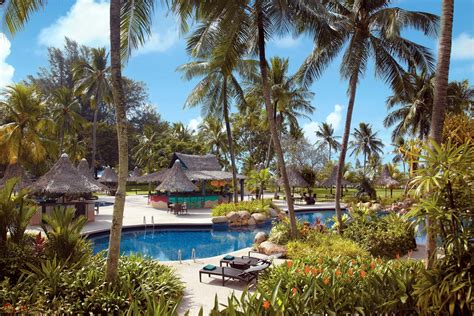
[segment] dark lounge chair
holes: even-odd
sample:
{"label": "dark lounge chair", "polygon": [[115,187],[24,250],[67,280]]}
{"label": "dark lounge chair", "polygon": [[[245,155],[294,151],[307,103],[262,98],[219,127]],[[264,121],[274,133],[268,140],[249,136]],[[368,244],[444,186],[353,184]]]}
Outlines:
{"label": "dark lounge chair", "polygon": [[[254,266],[265,263],[270,263],[271,265],[272,260],[276,258],[280,258],[283,254],[276,254],[269,256],[263,255],[257,252],[253,251],[249,251],[247,256],[236,257],[227,255],[220,260],[220,266],[224,265],[239,269],[247,269]],[[254,253],[263,257],[252,256],[252,253]]]}
{"label": "dark lounge chair", "polygon": [[256,266],[253,266],[245,270],[229,267],[218,267],[210,265],[205,267],[199,271],[199,278],[202,283],[202,274],[207,274],[210,278],[212,274],[222,277],[222,284],[224,287],[226,279],[229,280],[229,279],[242,281],[248,284],[254,280],[257,282],[258,278],[258,273],[264,270],[270,266],[270,263],[267,262]]}

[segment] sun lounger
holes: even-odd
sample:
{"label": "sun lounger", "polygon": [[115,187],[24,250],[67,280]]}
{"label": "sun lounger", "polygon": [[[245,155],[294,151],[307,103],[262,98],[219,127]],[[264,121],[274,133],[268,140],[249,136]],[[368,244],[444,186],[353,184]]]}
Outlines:
{"label": "sun lounger", "polygon": [[222,285],[225,286],[225,281],[230,279],[242,281],[248,284],[254,280],[257,282],[258,277],[258,273],[264,270],[270,266],[270,263],[264,263],[264,264],[253,266],[245,270],[238,269],[230,267],[219,267],[208,265],[203,268],[199,271],[199,278],[202,283],[202,274],[207,274],[210,278],[212,274],[213,275],[220,276],[222,279]]}
{"label": "sun lounger", "polygon": [[[239,269],[248,269],[249,267],[265,263],[271,263],[273,259],[278,258],[282,256],[282,254],[277,254],[269,256],[263,255],[257,252],[249,251],[248,256],[235,257],[228,255],[224,257],[220,260],[220,266],[224,265]],[[261,256],[262,257],[251,256],[252,252]]]}

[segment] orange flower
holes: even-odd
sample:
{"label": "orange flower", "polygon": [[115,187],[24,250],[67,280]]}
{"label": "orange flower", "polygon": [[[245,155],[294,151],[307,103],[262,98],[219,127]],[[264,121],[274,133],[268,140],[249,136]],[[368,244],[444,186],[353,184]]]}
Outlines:
{"label": "orange flower", "polygon": [[371,262],[370,267],[372,268],[370,269],[375,269],[376,265],[375,262]]}
{"label": "orange flower", "polygon": [[349,268],[348,273],[348,275],[352,277],[354,273],[352,268]]}
{"label": "orange flower", "polygon": [[367,273],[363,270],[360,271],[360,276],[363,278],[365,278]]}
{"label": "orange flower", "polygon": [[355,265],[357,263],[356,260],[352,259],[352,265]]}
{"label": "orange flower", "polygon": [[400,259],[400,255],[397,251],[396,255],[396,259]]}
{"label": "orange flower", "polygon": [[308,274],[310,271],[310,267],[306,265],[304,269],[305,274]]}
{"label": "orange flower", "polygon": [[295,296],[297,294],[297,290],[294,286],[292,289],[293,296]]}
{"label": "orange flower", "polygon": [[316,276],[318,273],[318,269],[314,268],[312,268],[311,273]]}
{"label": "orange flower", "polygon": [[293,261],[289,260],[288,262],[287,260],[287,267],[290,268],[293,266]]}
{"label": "orange flower", "polygon": [[263,303],[263,307],[266,311],[267,310],[270,308],[270,302],[267,300],[266,299]]}
{"label": "orange flower", "polygon": [[329,277],[328,279],[327,277],[323,279],[323,283],[327,285],[329,284]]}
{"label": "orange flower", "polygon": [[337,275],[335,276],[340,276],[342,273],[338,268],[335,273]]}

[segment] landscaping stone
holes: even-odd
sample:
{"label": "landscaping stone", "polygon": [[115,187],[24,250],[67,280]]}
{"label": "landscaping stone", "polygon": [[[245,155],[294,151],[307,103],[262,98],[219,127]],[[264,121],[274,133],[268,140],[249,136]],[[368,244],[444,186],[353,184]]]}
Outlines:
{"label": "landscaping stone", "polygon": [[240,215],[236,212],[231,212],[226,215],[226,216],[229,222],[231,222],[236,221],[240,219]]}
{"label": "landscaping stone", "polygon": [[381,210],[382,209],[381,204],[377,203],[374,203],[370,208],[371,211],[373,211],[377,212]]}
{"label": "landscaping stone", "polygon": [[270,208],[269,211],[269,215],[273,218],[278,217],[279,213],[277,210]]}
{"label": "landscaping stone", "polygon": [[248,226],[255,226],[256,224],[256,222],[254,218],[252,217],[251,216],[249,220],[248,218]]}
{"label": "landscaping stone", "polygon": [[215,224],[219,224],[226,223],[228,222],[228,218],[225,216],[217,216],[212,218],[212,223]]}
{"label": "landscaping stone", "polygon": [[266,255],[281,254],[286,255],[287,250],[284,246],[278,245],[269,241],[265,241],[260,244],[257,247],[260,253],[262,253]]}
{"label": "landscaping stone", "polygon": [[257,246],[258,245],[267,240],[268,238],[267,234],[264,232],[259,232],[255,235],[254,242]]}
{"label": "landscaping stone", "polygon": [[240,211],[236,213],[240,216],[241,219],[246,219],[248,220],[251,216],[249,212],[247,211]]}
{"label": "landscaping stone", "polygon": [[265,214],[261,213],[255,213],[251,215],[252,219],[253,217],[254,219],[257,224],[260,224],[266,221],[267,220],[267,216]]}
{"label": "landscaping stone", "polygon": [[363,206],[367,208],[370,208],[372,204],[371,202],[365,202],[367,203],[363,203]]}

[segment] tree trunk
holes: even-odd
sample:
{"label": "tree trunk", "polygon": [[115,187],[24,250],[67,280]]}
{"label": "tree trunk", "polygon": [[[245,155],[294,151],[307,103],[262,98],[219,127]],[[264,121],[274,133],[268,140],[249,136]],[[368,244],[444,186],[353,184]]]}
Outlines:
{"label": "tree trunk", "polygon": [[[447,92],[452,41],[452,34],[454,7],[454,0],[443,0],[442,3],[441,30],[438,47],[438,57],[437,66],[434,84],[434,95],[429,138],[436,142],[437,144],[441,144],[442,140],[442,135],[445,116],[447,96]],[[435,220],[428,215],[427,218],[427,267],[432,269],[436,254],[436,238],[434,230]]]}
{"label": "tree trunk", "polygon": [[297,233],[296,221],[292,197],[285,165],[284,158],[276,126],[275,120],[272,114],[272,107],[270,93],[270,89],[268,81],[267,66],[265,52],[265,40],[264,35],[263,14],[260,0],[255,0],[255,7],[257,12],[258,42],[259,61],[262,79],[263,92],[268,120],[275,153],[283,182],[283,184],[287,201],[291,232],[290,233],[292,237],[296,237]]}
{"label": "tree trunk", "polygon": [[328,160],[330,163],[331,159],[331,146],[328,142]]}
{"label": "tree trunk", "polygon": [[91,171],[95,176],[96,160],[96,151],[97,143],[96,145],[97,126],[98,106],[96,105],[93,116],[93,124],[92,143],[92,148],[91,167]]}
{"label": "tree trunk", "polygon": [[60,137],[59,152],[60,150],[59,155],[60,158],[63,152],[64,136],[64,129],[65,128],[61,127],[60,132],[59,139]]}
{"label": "tree trunk", "polygon": [[349,82],[349,99],[348,106],[345,123],[345,127],[341,145],[340,154],[337,171],[336,182],[336,193],[335,200],[336,212],[338,223],[338,229],[339,233],[342,233],[343,226],[342,219],[342,215],[340,203],[342,187],[342,174],[344,166],[350,132],[352,116],[355,100],[358,78],[358,67],[356,68]]}
{"label": "tree trunk", "polygon": [[223,111],[226,129],[227,138],[229,146],[229,152],[231,163],[232,174],[233,194],[233,199],[235,203],[238,203],[238,194],[236,165],[235,162],[235,156],[233,140],[230,122],[229,117],[229,111],[227,99],[227,78],[225,77],[223,81],[223,93],[225,94],[223,100],[224,104],[223,105]]}
{"label": "tree trunk", "polygon": [[112,222],[110,233],[110,237],[106,271],[106,281],[115,285],[117,279],[118,267],[118,263],[120,255],[120,246],[123,216],[126,192],[126,183],[128,171],[128,150],[127,123],[121,72],[120,39],[120,13],[121,7],[120,0],[111,0],[110,5],[110,32],[111,54],[111,70],[114,102],[115,106],[119,161],[118,174],[118,187],[115,195],[115,199]]}

